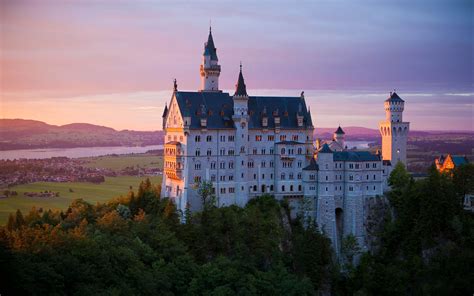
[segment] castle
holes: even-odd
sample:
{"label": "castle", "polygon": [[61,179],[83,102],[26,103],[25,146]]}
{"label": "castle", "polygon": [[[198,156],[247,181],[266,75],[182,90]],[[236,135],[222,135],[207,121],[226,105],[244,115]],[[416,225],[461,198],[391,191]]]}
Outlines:
{"label": "castle", "polygon": [[380,196],[388,189],[387,178],[396,162],[406,163],[406,146],[409,123],[402,120],[404,102],[394,91],[385,102],[386,119],[379,124],[382,137],[382,153],[348,150],[345,145],[345,134],[340,126],[335,132],[333,140],[315,148],[313,144],[314,125],[302,91],[301,96],[287,97],[252,96],[247,93],[241,64],[234,95],[219,90],[219,78],[221,70],[211,30],[207,39],[200,68],[201,90],[192,92],[179,91],[175,80],[173,95],[163,114],[163,128],[165,135],[162,195],[173,199],[182,214],[187,209],[193,211],[201,209],[202,202],[195,185],[203,181],[211,182],[218,206],[235,205],[244,206],[250,199],[265,194],[273,195],[277,200],[286,199],[293,209],[293,213],[313,218],[332,241],[336,251],[339,252],[342,238],[353,233],[361,246],[366,247],[366,204],[368,199]]}

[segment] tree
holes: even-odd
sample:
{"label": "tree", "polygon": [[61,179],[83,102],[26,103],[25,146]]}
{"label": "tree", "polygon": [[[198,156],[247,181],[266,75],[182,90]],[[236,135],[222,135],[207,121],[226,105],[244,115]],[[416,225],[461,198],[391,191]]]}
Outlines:
{"label": "tree", "polygon": [[201,198],[203,209],[207,209],[211,206],[215,206],[215,196],[213,193],[213,186],[212,182],[208,181],[202,181],[197,184],[198,194]]}
{"label": "tree", "polygon": [[342,255],[345,262],[348,266],[351,266],[354,262],[354,257],[358,254],[360,253],[361,249],[358,243],[357,239],[353,234],[349,234],[342,239],[341,248],[341,255]]}
{"label": "tree", "polygon": [[131,213],[130,208],[124,205],[120,204],[117,207],[117,211],[122,218],[125,219],[129,219],[131,217]]}
{"label": "tree", "polygon": [[392,190],[401,190],[406,187],[406,186],[409,182],[411,178],[404,165],[402,162],[398,162],[393,170],[390,175],[388,180],[388,184],[392,187]]}
{"label": "tree", "polygon": [[464,200],[465,195],[470,193],[474,193],[474,164],[467,164],[456,167],[453,172],[453,182],[455,186],[456,192],[462,205]]}

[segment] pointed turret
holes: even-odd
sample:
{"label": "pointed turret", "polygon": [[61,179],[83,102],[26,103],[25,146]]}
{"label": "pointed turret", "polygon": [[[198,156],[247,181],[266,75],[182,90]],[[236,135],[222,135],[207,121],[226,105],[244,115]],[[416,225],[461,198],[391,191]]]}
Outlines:
{"label": "pointed turret", "polygon": [[163,130],[165,129],[166,125],[166,118],[168,114],[168,110],[169,112],[167,105],[167,103],[165,103],[165,106],[162,117],[162,126]]}
{"label": "pointed turret", "polygon": [[212,29],[210,26],[209,31],[208,40],[205,44],[204,48],[204,52],[203,55],[206,56],[210,56],[210,60],[214,61],[218,61],[217,52],[216,54],[217,49],[215,47],[212,35]]}
{"label": "pointed turret", "polygon": [[211,28],[210,28],[207,42],[204,43],[204,51],[203,56],[202,63],[200,67],[201,83],[201,91],[219,92],[219,79],[221,68],[218,64],[218,59],[213,39]]}
{"label": "pointed turret", "polygon": [[342,129],[340,125],[335,132],[336,135],[344,135],[345,133]]}
{"label": "pointed turret", "polygon": [[313,126],[311,114],[310,107],[308,107],[308,126],[314,127]]}
{"label": "pointed turret", "polygon": [[246,89],[246,87],[243,76],[242,71],[242,64],[240,64],[240,70],[237,83],[236,86],[236,88],[234,96],[248,96]]}

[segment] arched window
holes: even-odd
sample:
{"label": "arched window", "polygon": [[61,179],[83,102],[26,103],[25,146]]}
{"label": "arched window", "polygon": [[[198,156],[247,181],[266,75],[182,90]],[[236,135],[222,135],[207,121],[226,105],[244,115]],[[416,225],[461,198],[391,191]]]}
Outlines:
{"label": "arched window", "polygon": [[283,148],[282,147],[281,152],[282,155],[285,154],[285,148]]}

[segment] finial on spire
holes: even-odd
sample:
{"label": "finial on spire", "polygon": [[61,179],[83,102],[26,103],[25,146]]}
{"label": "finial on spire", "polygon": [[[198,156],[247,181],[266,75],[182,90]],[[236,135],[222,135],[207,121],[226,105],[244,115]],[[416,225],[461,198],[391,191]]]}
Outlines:
{"label": "finial on spire", "polygon": [[176,77],[173,82],[173,90],[176,91],[178,90],[178,87]]}

